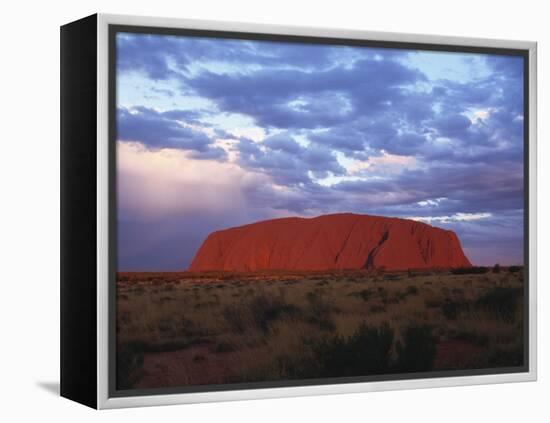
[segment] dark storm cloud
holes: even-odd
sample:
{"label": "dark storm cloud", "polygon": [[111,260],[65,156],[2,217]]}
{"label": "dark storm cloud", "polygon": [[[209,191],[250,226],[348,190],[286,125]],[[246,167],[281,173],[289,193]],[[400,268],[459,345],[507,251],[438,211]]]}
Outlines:
{"label": "dark storm cloud", "polygon": [[317,128],[349,123],[366,109],[370,115],[391,111],[393,106],[406,98],[405,93],[401,91],[400,86],[411,84],[424,80],[424,76],[420,72],[410,69],[395,61],[365,59],[356,62],[352,68],[337,67],[312,73],[306,70],[292,69],[262,69],[255,72],[243,74],[222,74],[211,72],[204,72],[185,82],[200,95],[214,101],[222,111],[251,115],[259,126],[282,128]]}
{"label": "dark storm cloud", "polygon": [[440,101],[445,112],[449,112],[453,111],[459,114],[466,107],[481,104],[487,105],[495,93],[493,82],[485,80],[481,81],[469,81],[466,83],[447,80],[442,80],[432,89],[433,101]]}
{"label": "dark storm cloud", "polygon": [[451,138],[457,135],[461,135],[470,128],[472,124],[470,120],[465,116],[461,114],[452,114],[450,115],[442,116],[437,119],[433,121],[433,126],[438,132],[442,136]]}
{"label": "dark storm cloud", "polygon": [[117,34],[117,68],[119,72],[139,72],[143,73],[152,80],[162,80],[180,77],[189,70],[189,66],[198,61],[210,58],[217,60],[236,62],[255,57],[253,50],[249,44],[232,41],[227,41],[223,46],[218,42],[204,38],[183,37],[156,35],[145,35],[139,36],[124,34]]}
{"label": "dark storm cloud", "polygon": [[[318,133],[309,134],[309,139],[317,144],[324,145],[335,150],[345,152],[346,154],[351,156],[354,152],[363,152],[366,148],[366,135],[355,127],[351,126],[338,126],[329,130]],[[393,133],[393,128],[386,128],[391,132]],[[385,134],[386,137],[391,134]]]}
{"label": "dark storm cloud", "polygon": [[492,69],[493,73],[493,77],[498,76],[511,80],[515,81],[522,82],[524,66],[523,59],[519,56],[515,57],[505,56],[493,56],[487,55],[485,58],[488,66]]}
{"label": "dark storm cloud", "polygon": [[301,149],[300,145],[291,137],[280,134],[277,134],[267,138],[263,141],[263,145],[267,147],[272,150],[276,150],[283,151],[289,153],[300,153]]}
{"label": "dark storm cloud", "polygon": [[325,147],[317,145],[301,146],[293,137],[283,134],[277,134],[266,139],[261,145],[248,139],[241,139],[236,147],[239,152],[239,163],[245,168],[265,173],[272,177],[277,184],[287,185],[306,184],[312,183],[309,173],[310,172],[318,178],[324,178],[330,175],[343,175],[346,171],[338,162],[331,150]]}
{"label": "dark storm cloud", "polygon": [[504,167],[496,165],[488,166],[483,163],[468,165],[461,164],[432,166],[425,168],[407,170],[391,178],[343,182],[333,187],[335,190],[357,195],[380,194],[387,194],[387,196],[376,197],[376,204],[368,205],[378,207],[392,205],[398,205],[402,213],[408,214],[425,210],[416,203],[427,199],[444,198],[450,199],[443,202],[436,208],[427,210],[431,216],[446,215],[458,212],[474,213],[478,211],[495,212],[502,210],[522,208],[523,194],[523,181],[520,170],[522,166]]}
{"label": "dark storm cloud", "polygon": [[211,159],[222,159],[226,158],[226,152],[221,148],[212,146],[213,140],[204,133],[189,127],[183,126],[181,122],[195,123],[198,113],[180,110],[175,110],[164,112],[157,112],[156,110],[144,107],[135,107],[130,110],[120,107],[117,112],[117,139],[121,141],[137,141],[149,148],[173,148],[192,151],[192,156],[196,158]]}
{"label": "dark storm cloud", "polygon": [[146,35],[140,37],[130,36],[124,36],[120,34],[117,37],[117,72],[143,72],[153,80],[166,79],[168,76],[173,74],[169,67],[166,55],[167,52],[176,52],[174,42],[170,38]]}
{"label": "dark storm cloud", "polygon": [[311,44],[294,44],[271,42],[254,42],[243,40],[238,40],[198,37],[183,37],[160,35],[135,35],[122,33],[117,35],[117,69],[121,72],[141,72],[153,80],[163,80],[180,77],[190,70],[190,66],[210,62],[221,62],[239,65],[261,65],[273,67],[297,67],[318,69],[333,65],[333,57],[350,51],[349,47],[341,46],[330,47]]}

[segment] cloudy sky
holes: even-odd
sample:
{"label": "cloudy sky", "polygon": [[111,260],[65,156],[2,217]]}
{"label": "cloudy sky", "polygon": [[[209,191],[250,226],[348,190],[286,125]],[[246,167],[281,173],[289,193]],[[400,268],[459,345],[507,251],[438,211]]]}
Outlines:
{"label": "cloudy sky", "polygon": [[523,62],[521,57],[239,40],[121,33],[117,34],[117,147],[119,270],[185,270],[202,241],[212,231],[274,217],[319,215],[328,213],[347,212],[411,218],[456,231],[470,260],[478,265],[523,263]]}

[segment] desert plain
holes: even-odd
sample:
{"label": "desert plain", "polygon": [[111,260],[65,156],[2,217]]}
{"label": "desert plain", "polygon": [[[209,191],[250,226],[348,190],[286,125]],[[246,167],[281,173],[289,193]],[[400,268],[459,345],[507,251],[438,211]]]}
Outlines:
{"label": "desert plain", "polygon": [[381,270],[214,272],[118,272],[116,284],[117,389],[173,387],[382,375],[451,370],[496,369],[521,366],[523,362],[523,266],[476,267],[392,272]]}

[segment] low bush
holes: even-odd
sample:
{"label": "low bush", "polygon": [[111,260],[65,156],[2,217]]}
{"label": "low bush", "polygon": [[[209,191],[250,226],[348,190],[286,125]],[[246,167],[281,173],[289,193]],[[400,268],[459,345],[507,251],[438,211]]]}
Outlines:
{"label": "low bush", "polygon": [[245,312],[245,308],[240,304],[230,304],[223,308],[222,315],[226,321],[229,325],[232,331],[239,333],[243,333],[247,326],[247,317]]}
{"label": "low bush", "polygon": [[222,311],[223,316],[233,331],[239,333],[245,332],[247,328],[256,327],[265,332],[269,330],[271,323],[284,315],[291,316],[295,316],[300,313],[300,309],[295,305],[286,303],[280,296],[270,296],[263,293],[259,293],[245,301],[240,302],[236,304],[227,305]]}
{"label": "low bush", "polygon": [[522,297],[521,289],[517,288],[499,287],[494,287],[479,298],[476,302],[476,306],[479,308],[495,314],[503,320],[507,322],[511,322],[515,321],[515,316],[519,301]]}
{"label": "low bush", "polygon": [[387,312],[385,306],[381,305],[374,305],[369,308],[370,312],[374,314]]}
{"label": "low bush", "polygon": [[224,341],[221,341],[217,343],[213,349],[213,352],[217,353],[221,353],[232,352],[236,350],[235,346],[232,344],[228,342]]}
{"label": "low bush", "polygon": [[412,285],[410,285],[406,288],[405,293],[407,295],[415,295],[419,294],[419,290],[416,286]]}
{"label": "low bush", "polygon": [[321,330],[335,330],[335,324],[332,318],[332,313],[335,309],[332,303],[321,294],[316,292],[311,292],[306,296],[310,306],[308,311],[308,315],[307,321],[312,324],[318,325]]}
{"label": "low bush", "polygon": [[506,367],[511,367],[522,366],[524,363],[524,359],[523,348],[518,345],[517,347],[505,349],[506,348],[496,348],[489,354],[488,361],[488,366],[493,368]]}
{"label": "low bush", "polygon": [[427,371],[432,369],[436,353],[436,339],[433,333],[433,327],[426,325],[412,325],[407,327],[402,335],[402,341],[396,343],[397,360],[395,365],[397,372],[416,372]]}
{"label": "low bush", "polygon": [[116,364],[116,379],[117,389],[123,390],[133,388],[135,384],[141,379],[144,356],[145,345],[141,342],[128,342],[117,345],[116,354],[117,361]]}
{"label": "low bush", "polygon": [[451,269],[450,272],[455,275],[474,274],[483,274],[487,273],[489,269],[485,267],[475,266],[471,266],[473,267],[463,267]]}
{"label": "low bush", "polygon": [[445,318],[449,320],[456,320],[460,312],[466,309],[468,305],[466,303],[459,301],[454,301],[449,299],[445,299],[447,300],[441,305],[441,311]]}
{"label": "low bush", "polygon": [[383,275],[383,280],[388,281],[396,281],[401,279],[401,276],[398,274],[387,274]]}
{"label": "low bush", "polygon": [[426,298],[424,301],[425,307],[429,309],[430,308],[435,308],[442,307],[444,303],[442,299],[438,297],[429,297],[431,298]]}
{"label": "low bush", "polygon": [[465,341],[474,344],[474,345],[483,347],[487,346],[489,342],[489,338],[487,334],[474,330],[461,330],[457,331],[451,331],[450,338],[457,340]]}
{"label": "low bush", "polygon": [[314,367],[312,377],[339,377],[387,373],[390,366],[390,353],[393,341],[393,330],[386,325],[379,328],[374,328],[363,324],[353,335],[347,338],[339,336],[326,339],[312,346],[314,358],[313,359]]}
{"label": "low bush", "polygon": [[300,311],[298,307],[292,304],[288,304],[280,297],[269,296],[265,294],[258,294],[249,302],[248,307],[255,325],[265,332],[269,329],[270,324],[284,315],[293,316],[297,315]]}
{"label": "low bush", "polygon": [[349,295],[352,296],[360,298],[364,301],[368,301],[369,299],[373,297],[374,293],[375,292],[371,289],[365,289],[360,291],[354,292],[353,292]]}

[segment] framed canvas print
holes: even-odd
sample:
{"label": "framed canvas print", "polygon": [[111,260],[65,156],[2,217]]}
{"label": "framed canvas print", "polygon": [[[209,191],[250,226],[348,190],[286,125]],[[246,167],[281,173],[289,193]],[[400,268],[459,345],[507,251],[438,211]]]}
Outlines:
{"label": "framed canvas print", "polygon": [[98,14],[61,27],[61,394],[94,408],[105,408],[536,380],[536,43],[106,15]]}

